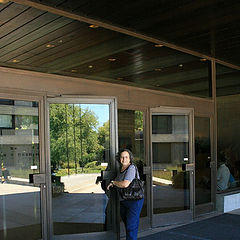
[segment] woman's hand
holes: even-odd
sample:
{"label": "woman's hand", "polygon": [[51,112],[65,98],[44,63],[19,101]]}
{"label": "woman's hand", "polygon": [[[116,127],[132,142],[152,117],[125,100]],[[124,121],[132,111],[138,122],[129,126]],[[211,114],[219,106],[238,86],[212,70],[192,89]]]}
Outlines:
{"label": "woman's hand", "polygon": [[112,180],[108,186],[107,185],[107,190],[111,190],[109,189],[114,186],[113,182]]}

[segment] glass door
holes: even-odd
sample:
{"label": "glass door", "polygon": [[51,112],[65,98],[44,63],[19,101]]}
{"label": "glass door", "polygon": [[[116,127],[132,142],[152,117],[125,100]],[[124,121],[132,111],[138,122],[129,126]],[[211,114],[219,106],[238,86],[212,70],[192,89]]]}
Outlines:
{"label": "glass door", "polygon": [[118,196],[113,192],[106,194],[104,190],[106,186],[114,176],[116,167],[115,156],[117,150],[116,99],[112,98],[90,97],[84,98],[74,97],[56,98],[48,99],[49,133],[50,138],[49,165],[51,168],[51,203],[52,214],[51,218],[52,226],[52,232],[55,239],[116,239],[119,235],[119,229],[117,209],[118,209],[116,198]]}
{"label": "glass door", "polygon": [[195,215],[198,215],[209,212],[214,211],[213,189],[213,172],[216,162],[212,161],[211,152],[211,126],[209,117],[205,117],[195,116],[194,121],[195,128],[194,129],[195,135],[194,133],[195,141],[195,206],[196,204],[195,211]]}
{"label": "glass door", "polygon": [[[41,121],[39,121],[40,101],[26,100],[20,99],[0,99],[0,240],[13,240],[17,239],[22,240],[26,239],[35,240],[40,239],[44,237],[41,216],[42,194],[44,187],[40,182],[38,183],[29,182],[29,177],[33,174],[39,175],[41,167],[40,160],[41,152],[40,148],[39,127]],[[41,141],[41,146],[43,145]]]}
{"label": "glass door", "polygon": [[193,188],[194,175],[193,144],[193,109],[184,109],[160,107],[158,108],[151,109],[151,130],[152,166],[152,191],[153,203],[152,207],[153,219],[153,227],[180,223],[191,220],[193,216],[194,199]]}

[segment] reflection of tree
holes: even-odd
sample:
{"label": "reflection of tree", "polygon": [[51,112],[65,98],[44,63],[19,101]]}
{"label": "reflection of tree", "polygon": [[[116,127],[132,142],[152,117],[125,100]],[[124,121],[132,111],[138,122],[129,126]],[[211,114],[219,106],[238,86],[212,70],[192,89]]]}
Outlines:
{"label": "reflection of tree", "polygon": [[105,153],[109,150],[110,144],[110,125],[109,120],[103,124],[103,126],[98,128],[98,140],[101,147],[100,147],[99,151],[98,155],[99,153],[98,159],[106,159]]}
{"label": "reflection of tree", "polygon": [[103,136],[109,141],[109,129],[107,134],[107,124],[109,127],[109,123],[106,123],[101,128],[98,134],[97,127],[98,123],[96,115],[91,111],[88,108],[83,110],[80,105],[60,104],[50,104],[50,122],[51,156],[51,164],[54,169],[59,168],[77,168],[77,163],[82,168],[86,163],[97,160],[97,159],[101,154],[105,146],[103,140]]}
{"label": "reflection of tree", "polygon": [[143,112],[139,111],[135,111],[135,130],[143,131]]}
{"label": "reflection of tree", "polygon": [[38,116],[28,116],[22,115],[19,115],[15,116],[15,128],[18,129],[38,129]]}

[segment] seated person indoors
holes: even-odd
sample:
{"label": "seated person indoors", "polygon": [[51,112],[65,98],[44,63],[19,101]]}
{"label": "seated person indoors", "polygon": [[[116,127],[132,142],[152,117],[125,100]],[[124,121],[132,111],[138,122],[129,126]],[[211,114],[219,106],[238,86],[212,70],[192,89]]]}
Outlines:
{"label": "seated person indoors", "polygon": [[229,168],[226,165],[226,159],[223,153],[218,155],[218,159],[217,180],[217,189],[218,191],[222,191],[228,189],[229,186],[230,172]]}

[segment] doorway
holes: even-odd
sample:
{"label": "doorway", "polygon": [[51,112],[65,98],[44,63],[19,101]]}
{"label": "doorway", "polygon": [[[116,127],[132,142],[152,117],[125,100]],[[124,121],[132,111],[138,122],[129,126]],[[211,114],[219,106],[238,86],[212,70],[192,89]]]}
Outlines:
{"label": "doorway", "polygon": [[117,239],[119,235],[118,223],[118,208],[116,199],[117,195],[113,192],[106,194],[104,190],[106,186],[114,176],[116,169],[116,164],[115,157],[117,149],[117,122],[116,99],[103,97],[61,97],[57,98],[49,98],[47,106],[48,110],[49,153],[48,163],[51,176],[49,181],[50,191],[50,195],[49,204],[51,211],[50,219],[51,227],[50,231],[54,239]]}
{"label": "doorway", "polygon": [[153,227],[182,223],[186,221],[190,221],[193,217],[194,199],[194,168],[193,145],[193,109],[188,109],[164,107],[159,107],[157,108],[151,109],[151,125],[150,129],[152,169],[152,223]]}

